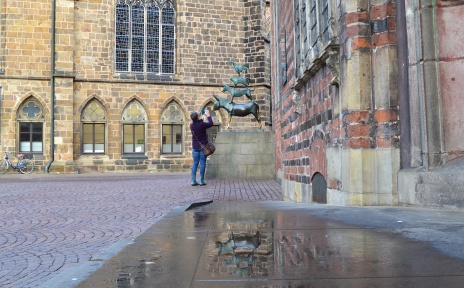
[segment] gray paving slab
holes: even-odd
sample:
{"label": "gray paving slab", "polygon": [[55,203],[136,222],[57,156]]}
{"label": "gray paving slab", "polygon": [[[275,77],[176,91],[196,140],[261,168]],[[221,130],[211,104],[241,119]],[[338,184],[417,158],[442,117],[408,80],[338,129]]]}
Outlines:
{"label": "gray paving slab", "polygon": [[103,264],[101,268],[79,283],[78,287],[233,287],[424,287],[462,287],[464,278],[464,258],[462,254],[464,214],[460,211],[451,211],[397,207],[339,207],[327,205],[286,203],[273,201],[259,202],[217,202],[187,210],[173,210],[141,235],[129,246]]}
{"label": "gray paving slab", "polygon": [[0,175],[0,287],[26,288],[59,283],[58,279],[64,275],[81,271],[71,283],[76,283],[99,267],[102,263],[120,250],[169,213],[179,207],[189,207],[193,204],[206,201],[218,201],[236,203],[253,201],[280,200],[282,196],[278,183],[273,180],[250,180],[246,181],[230,180],[209,180],[206,186],[191,187],[188,173],[156,173],[106,174],[74,174],[59,175],[37,174],[24,175],[20,174],[10,174]]}

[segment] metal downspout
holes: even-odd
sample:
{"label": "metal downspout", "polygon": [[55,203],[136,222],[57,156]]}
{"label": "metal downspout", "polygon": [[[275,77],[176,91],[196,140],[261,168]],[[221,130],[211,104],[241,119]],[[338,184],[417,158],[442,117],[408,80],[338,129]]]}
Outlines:
{"label": "metal downspout", "polygon": [[56,0],[52,0],[52,8],[51,31],[51,68],[50,87],[51,91],[50,106],[50,159],[45,168],[45,173],[49,173],[50,167],[54,160],[54,116],[55,110],[54,112],[55,100],[55,28],[56,4]]}
{"label": "metal downspout", "polygon": [[405,2],[400,0],[396,2],[397,4],[397,15],[396,19],[397,23],[398,47],[399,97],[399,107],[400,129],[400,169],[406,169],[411,167],[412,154],[411,151],[411,135],[410,112],[409,77],[408,41],[407,36],[407,28],[406,19]]}

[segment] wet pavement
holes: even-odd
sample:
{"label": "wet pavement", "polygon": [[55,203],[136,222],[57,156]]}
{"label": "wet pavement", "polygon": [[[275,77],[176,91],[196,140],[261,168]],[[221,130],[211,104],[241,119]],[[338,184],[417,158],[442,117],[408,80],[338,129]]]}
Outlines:
{"label": "wet pavement", "polygon": [[[94,271],[101,266],[103,260],[110,258],[158,221],[177,207],[210,201],[240,202],[278,200],[282,198],[279,184],[273,180],[251,180],[247,181],[229,180],[209,180],[206,186],[191,187],[188,173],[183,173],[83,174],[61,175],[33,174],[27,175],[13,173],[0,176],[0,287],[9,288],[48,287],[50,283],[60,288],[75,286],[82,278],[66,277],[79,271],[79,276],[86,275]],[[60,279],[68,281],[65,285]]]}
{"label": "wet pavement", "polygon": [[115,287],[119,288],[140,287],[274,287],[278,288],[325,287],[464,287],[464,212],[460,210],[440,210],[397,207],[343,207],[314,204],[299,204],[283,202],[279,184],[273,180],[209,180],[206,186],[190,186],[188,174],[182,173],[158,174],[131,174],[33,175],[0,175],[0,287],[16,288],[35,287],[61,288],[72,287]]}
{"label": "wet pavement", "polygon": [[341,207],[312,204],[298,204],[274,201],[262,202],[215,202],[194,207],[179,207],[168,214],[115,256],[104,262],[100,268],[76,287],[119,287],[222,287],[384,287],[463,287],[464,279],[464,214],[460,211],[446,211],[397,207]]}

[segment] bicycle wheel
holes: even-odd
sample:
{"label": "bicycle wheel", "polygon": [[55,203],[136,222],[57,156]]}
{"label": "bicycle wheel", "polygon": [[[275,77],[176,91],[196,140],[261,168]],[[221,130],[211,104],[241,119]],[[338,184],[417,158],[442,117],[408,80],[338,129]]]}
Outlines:
{"label": "bicycle wheel", "polygon": [[25,165],[19,169],[22,174],[29,174],[33,171],[34,167],[34,162],[30,159],[23,159],[22,162]]}
{"label": "bicycle wheel", "polygon": [[1,160],[0,161],[0,174],[5,174],[7,171],[9,167],[9,166],[8,162],[4,159],[3,159]]}

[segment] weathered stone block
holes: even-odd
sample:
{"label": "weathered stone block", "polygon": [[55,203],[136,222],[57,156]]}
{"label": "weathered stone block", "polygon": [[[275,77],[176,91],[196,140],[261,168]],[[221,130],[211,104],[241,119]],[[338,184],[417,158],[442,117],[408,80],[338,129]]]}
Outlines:
{"label": "weathered stone block", "polygon": [[371,64],[370,53],[358,52],[354,53],[346,65],[346,92],[345,90],[346,97],[342,97],[342,110],[365,110],[371,107],[372,94],[370,89],[372,81],[371,74]]}
{"label": "weathered stone block", "polygon": [[[273,135],[268,135],[272,132],[254,131],[229,131],[218,133],[216,140],[216,153],[209,157],[208,167],[206,172],[207,178],[244,179],[270,179],[275,178],[274,151],[275,151],[273,139]],[[226,149],[234,151],[233,153]]]}

